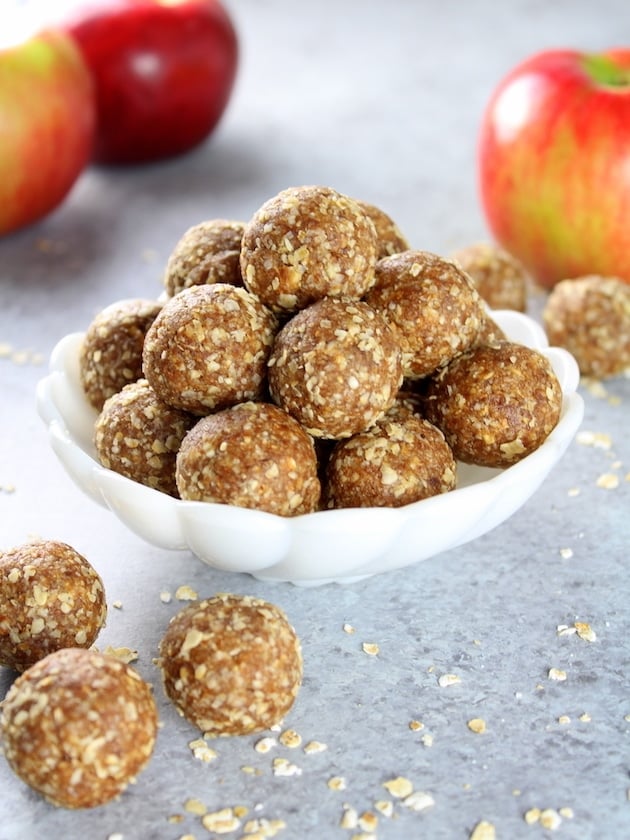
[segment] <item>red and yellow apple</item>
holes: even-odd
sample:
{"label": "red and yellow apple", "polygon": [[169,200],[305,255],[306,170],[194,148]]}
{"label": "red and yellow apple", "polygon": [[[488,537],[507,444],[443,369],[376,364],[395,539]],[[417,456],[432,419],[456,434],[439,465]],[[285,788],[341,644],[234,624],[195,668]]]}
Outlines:
{"label": "red and yellow apple", "polygon": [[630,47],[593,54],[572,50],[547,50],[532,56],[514,68],[496,87],[483,114],[478,147],[478,172],[481,203],[491,232],[498,242],[522,262],[541,286],[551,287],[558,281],[588,274],[616,275],[630,282]]}
{"label": "red and yellow apple", "polygon": [[80,5],[59,21],[76,40],[94,76],[97,104],[97,134],[93,160],[101,163],[118,164],[146,162],[181,154],[201,143],[216,126],[228,102],[235,78],[238,56],[236,33],[228,14],[218,0],[92,0]]}
{"label": "red and yellow apple", "polygon": [[50,30],[31,35],[15,43],[0,45],[0,235],[16,230],[40,219],[57,207],[69,192],[91,157],[95,117],[92,77],[77,47],[65,33]]}

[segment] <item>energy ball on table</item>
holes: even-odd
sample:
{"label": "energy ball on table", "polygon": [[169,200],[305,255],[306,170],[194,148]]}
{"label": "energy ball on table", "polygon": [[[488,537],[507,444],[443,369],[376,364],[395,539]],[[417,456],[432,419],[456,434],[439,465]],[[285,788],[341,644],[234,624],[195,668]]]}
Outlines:
{"label": "energy ball on table", "polygon": [[291,516],[313,511],[317,508],[320,495],[320,484],[317,473],[317,460],[312,439],[296,421],[277,406],[265,403],[247,402],[202,418],[185,437],[177,457],[177,485],[182,499],[219,503],[263,510],[283,516]]}
{"label": "energy ball on table", "polygon": [[562,402],[561,387],[548,359],[539,351],[512,342],[502,342],[498,344],[479,346],[458,357],[435,376],[428,384],[424,408],[427,418],[442,430],[457,459],[467,463],[491,467],[505,467],[517,462],[538,448],[553,430],[560,417]]}
{"label": "energy ball on table", "polygon": [[244,222],[219,219],[215,219],[202,222],[188,229],[177,243],[167,262],[164,278],[164,284],[167,295],[172,297],[183,289],[196,285],[219,283],[227,283],[238,286],[243,286],[240,268],[240,258],[241,242],[244,229]]}
{"label": "energy ball on table", "polygon": [[410,379],[417,379],[429,375],[475,343],[480,332],[485,313],[482,301],[466,273],[454,263],[430,252],[412,250],[378,260],[376,268],[376,284],[366,297],[366,301],[388,321],[402,346],[404,376]]}
{"label": "energy ball on table", "polygon": [[91,647],[105,623],[107,609],[104,588],[100,577],[88,561],[72,547],[60,541],[42,540],[24,544],[0,553],[0,664],[21,672],[50,653],[64,647]]}
{"label": "energy ball on table", "polygon": [[370,204],[363,201],[357,200],[357,202],[371,219],[375,226],[377,237],[377,259],[392,255],[409,249],[409,244],[397,225],[390,216],[379,207]]}
{"label": "energy ball on table", "polygon": [[99,462],[105,467],[144,485],[173,496],[178,496],[175,478],[176,454],[185,435],[197,420],[196,416],[169,406],[158,398],[153,389],[146,380],[141,378],[107,400],[95,424],[94,442]]}
{"label": "energy ball on table", "polygon": [[574,356],[583,375],[601,378],[614,377],[630,369],[630,285],[619,278],[592,276],[560,281],[551,291],[543,311],[543,321],[550,343],[565,348]]}
{"label": "energy ball on table", "polygon": [[328,462],[326,487],[327,507],[397,507],[452,490],[456,483],[456,463],[442,432],[428,421],[416,415],[402,402],[402,407],[396,408],[368,430],[336,444]]}
{"label": "energy ball on table", "polygon": [[27,784],[56,806],[72,809],[98,807],[118,796],[145,766],[153,751],[157,729],[157,712],[151,689],[132,668],[118,660],[90,650],[67,648],[50,654],[19,676],[8,692],[2,707],[2,731],[5,756],[13,771]]}
{"label": "energy ball on table", "polygon": [[232,594],[219,594],[211,598],[190,604],[172,619],[160,644],[160,663],[165,691],[181,715],[204,732],[216,735],[240,735],[264,730],[280,722],[293,705],[302,680],[302,658],[299,640],[283,611],[273,604],[251,597]]}
{"label": "energy ball on table", "polygon": [[489,306],[495,309],[511,309],[524,312],[527,307],[527,273],[522,263],[508,252],[498,246],[482,242],[468,246],[457,251],[451,256],[468,274],[472,279],[476,289]]}
{"label": "energy ball on table", "polygon": [[402,370],[400,346],[393,332],[383,318],[364,302],[342,299],[326,298],[297,313],[278,333],[269,362],[269,388],[274,401],[300,422],[310,434],[316,437],[337,439],[351,436],[368,428],[392,406],[402,381]]}
{"label": "energy ball on table", "polygon": [[82,343],[79,362],[81,382],[87,398],[93,407],[100,411],[106,399],[142,376],[142,357],[145,334],[161,309],[161,303],[144,299],[129,299],[112,304],[101,311],[89,325]]}
{"label": "energy ball on table", "polygon": [[242,242],[241,269],[246,287],[277,313],[291,314],[326,296],[360,299],[373,283],[377,249],[377,236],[373,222],[356,201],[330,188],[322,186],[304,186],[284,190],[263,204],[246,226]]}
{"label": "energy ball on table", "polygon": [[144,374],[160,399],[173,407],[200,415],[248,400],[260,398],[265,393],[267,361],[277,328],[276,317],[255,296],[243,288],[217,283],[185,289],[167,302],[147,333],[144,345]]}

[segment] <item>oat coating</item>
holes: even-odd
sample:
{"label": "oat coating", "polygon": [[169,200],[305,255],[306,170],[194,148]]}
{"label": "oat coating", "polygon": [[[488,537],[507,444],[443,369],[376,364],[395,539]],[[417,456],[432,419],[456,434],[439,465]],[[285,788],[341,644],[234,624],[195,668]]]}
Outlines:
{"label": "oat coating", "polygon": [[527,307],[528,275],[522,263],[501,247],[489,243],[481,242],[470,245],[455,252],[452,257],[472,279],[476,289],[489,306],[494,309],[509,309],[525,312]]}
{"label": "oat coating", "polygon": [[302,679],[302,658],[299,640],[283,611],[271,603],[251,597],[232,594],[218,594],[208,599],[193,603],[179,612],[171,621],[160,644],[160,663],[165,691],[181,715],[203,731],[215,735],[240,735],[264,730],[280,722],[294,704]]}
{"label": "oat coating", "polygon": [[242,241],[241,268],[245,286],[277,313],[291,314],[326,296],[360,299],[374,282],[374,269],[377,253],[377,235],[373,222],[354,200],[326,186],[305,186],[286,189],[264,203],[246,225]]}
{"label": "oat coating", "polygon": [[368,430],[336,444],[328,462],[326,488],[326,506],[330,508],[339,507],[397,507],[452,490],[456,483],[456,463],[441,431],[428,421],[413,413],[407,403],[402,401],[382,419]]}
{"label": "oat coating", "polygon": [[394,331],[403,349],[403,369],[406,378],[416,379],[429,375],[474,344],[480,331],[484,315],[482,302],[469,277],[453,262],[430,252],[410,250],[378,261],[376,268],[376,284],[364,299],[386,319]]}
{"label": "oat coating", "polygon": [[160,399],[173,407],[201,415],[244,401],[260,398],[266,391],[266,365],[277,328],[276,318],[255,296],[243,288],[217,283],[185,289],[167,302],[147,333],[144,346],[144,374]]}
{"label": "oat coating", "polygon": [[326,298],[297,313],[278,333],[269,362],[269,388],[274,401],[300,422],[315,437],[336,439],[349,437],[368,428],[391,407],[402,382],[402,367],[400,346],[393,332],[384,319],[365,302]]}
{"label": "oat coating", "polygon": [[146,332],[161,309],[161,303],[145,299],[129,299],[114,303],[102,310],[89,325],[83,340],[79,359],[81,383],[88,400],[99,412],[107,398],[142,376],[142,354]]}
{"label": "oat coating", "polygon": [[151,689],[129,665],[91,650],[66,648],[50,654],[19,676],[10,689],[2,705],[2,728],[4,751],[8,763],[20,778],[54,805],[71,809],[89,808],[104,804],[119,795],[144,767],[152,754],[157,730],[157,712]]}
{"label": "oat coating", "polygon": [[506,467],[522,459],[540,446],[555,427],[560,417],[562,398],[561,387],[548,359],[540,352],[525,346],[506,341],[493,345],[481,345],[458,357],[435,376],[428,385],[425,403],[425,415],[442,430],[457,459],[469,463],[491,467]]}
{"label": "oat coating", "polygon": [[64,647],[90,647],[96,639],[105,622],[107,610],[104,588],[100,577],[88,561],[72,547],[62,542],[50,540],[41,540],[20,545],[0,553],[0,664],[21,672],[50,653]]}
{"label": "oat coating", "polygon": [[177,485],[182,499],[220,503],[263,510],[283,516],[291,516],[313,511],[319,506],[320,484],[317,472],[317,460],[312,439],[296,421],[277,406],[266,403],[248,402],[202,418],[186,436],[177,457]]}
{"label": "oat coating", "polygon": [[147,486],[173,496],[178,496],[175,478],[176,454],[185,435],[197,420],[196,416],[169,406],[159,399],[153,389],[145,379],[140,379],[107,400],[95,424],[94,441],[99,462],[105,467]]}
{"label": "oat coating", "polygon": [[543,321],[550,343],[565,348],[574,356],[583,375],[599,378],[615,377],[630,369],[630,285],[617,278],[592,275],[560,282],[551,290],[543,311]]}
{"label": "oat coating", "polygon": [[170,297],[190,286],[217,283],[227,283],[238,286],[243,285],[240,267],[240,253],[244,222],[221,219],[211,219],[193,226],[187,230],[176,244],[168,259],[163,280],[166,294]]}
{"label": "oat coating", "polygon": [[377,260],[409,249],[409,243],[393,219],[384,211],[379,207],[360,200],[356,201],[373,222],[377,233]]}

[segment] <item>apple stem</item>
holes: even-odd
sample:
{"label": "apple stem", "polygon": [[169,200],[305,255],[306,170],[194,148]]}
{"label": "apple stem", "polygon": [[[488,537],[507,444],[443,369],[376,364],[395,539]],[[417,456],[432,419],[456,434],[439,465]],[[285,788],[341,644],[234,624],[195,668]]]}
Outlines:
{"label": "apple stem", "polygon": [[630,70],[620,67],[613,59],[606,55],[600,54],[591,54],[584,57],[583,62],[584,68],[591,78],[603,85],[614,87],[622,87],[630,85]]}

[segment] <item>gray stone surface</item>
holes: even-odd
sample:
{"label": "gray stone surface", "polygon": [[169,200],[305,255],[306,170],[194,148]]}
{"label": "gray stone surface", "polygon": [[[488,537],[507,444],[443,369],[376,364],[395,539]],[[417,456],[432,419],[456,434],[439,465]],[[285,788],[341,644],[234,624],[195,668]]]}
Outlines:
{"label": "gray stone surface", "polygon": [[[170,553],[146,545],[76,490],[51,451],[35,408],[34,391],[53,345],[66,332],[84,329],[97,310],[119,297],[159,295],[161,269],[174,243],[189,225],[216,216],[247,218],[268,197],[290,184],[324,183],[382,206],[396,218],[414,246],[444,253],[487,235],[476,197],[474,154],[480,112],[495,83],[514,63],[540,48],[567,45],[595,49],[628,41],[630,22],[627,0],[491,3],[331,0],[306,5],[281,0],[229,0],[240,35],[243,59],[234,98],[212,141],[184,158],[137,169],[93,169],[84,175],[63,207],[37,226],[0,241],[0,344],[13,350],[0,360],[0,545],[7,548],[35,534],[67,541],[87,556],[104,577],[111,609],[99,643],[138,649],[137,669],[154,684],[163,724],[153,760],[134,785],[115,803],[84,813],[57,811],[24,786],[0,759],[0,840],[29,840],[36,837],[140,840],[211,836],[190,813],[179,824],[169,820],[194,796],[211,810],[240,805],[253,817],[284,820],[281,838],[467,838],[482,819],[494,824],[499,840],[552,837],[540,824],[528,825],[523,816],[531,808],[569,809],[554,835],[563,840],[622,840],[630,835],[630,736],[628,558],[630,498],[629,379],[611,380],[597,393],[582,386],[586,407],[583,428],[610,436],[610,449],[574,444],[537,494],[509,521],[475,542],[399,572],[346,586],[303,589],[214,572],[187,554]],[[185,583],[203,595],[229,590],[265,597],[284,607],[304,643],[304,687],[284,725],[328,746],[318,755],[278,745],[267,755],[255,751],[256,736],[214,742],[219,758],[207,765],[193,758],[187,743],[198,735],[166,703],[153,662],[166,623],[182,604],[161,602],[160,595]],[[395,800],[393,817],[380,816],[376,831],[340,826],[346,803],[361,815],[389,796],[382,783],[400,775],[434,798],[433,807],[417,813]],[[587,621],[598,635],[594,643],[556,630]],[[273,775],[273,758],[291,760],[302,772],[288,777]],[[597,477],[610,471],[620,478],[616,490],[596,487]],[[466,725],[471,718],[485,719],[487,732],[475,735]],[[444,673],[458,674],[462,682],[441,688],[437,679]],[[334,791],[326,784],[335,775],[346,779],[346,790]],[[0,697],[10,685],[12,673],[0,671]],[[566,671],[563,683],[548,679],[550,667]],[[363,653],[362,642],[378,643],[378,656]],[[412,719],[425,724],[418,732],[409,728]]]}

